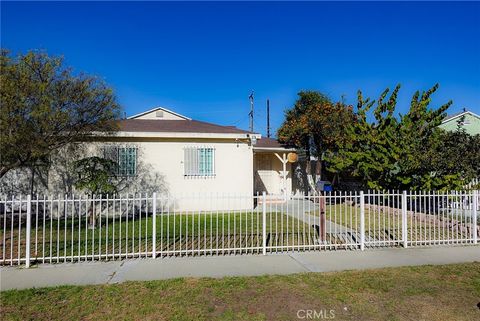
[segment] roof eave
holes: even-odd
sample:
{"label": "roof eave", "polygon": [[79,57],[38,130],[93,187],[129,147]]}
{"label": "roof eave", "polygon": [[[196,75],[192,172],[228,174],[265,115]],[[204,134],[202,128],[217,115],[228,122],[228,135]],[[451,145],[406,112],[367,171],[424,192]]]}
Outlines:
{"label": "roof eave", "polygon": [[[150,138],[197,138],[220,139],[249,139],[254,136],[249,133],[207,133],[185,132],[156,132],[124,131],[118,131],[113,135],[98,132],[92,133],[92,137],[127,137]],[[257,134],[253,134],[257,139],[261,139],[261,135]]]}
{"label": "roof eave", "polygon": [[279,147],[257,147],[253,146],[253,150],[257,152],[293,152],[297,150],[293,148]]}
{"label": "roof eave", "polygon": [[470,111],[466,111],[461,113],[460,114],[449,117],[448,117],[442,121],[442,124],[449,122],[462,116],[466,114],[469,114],[475,117],[480,119],[480,115],[478,115],[475,113]]}

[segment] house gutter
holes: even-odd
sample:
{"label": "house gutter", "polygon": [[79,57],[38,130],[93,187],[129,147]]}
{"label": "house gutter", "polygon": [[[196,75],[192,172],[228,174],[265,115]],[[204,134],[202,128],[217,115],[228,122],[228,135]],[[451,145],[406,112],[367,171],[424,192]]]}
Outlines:
{"label": "house gutter", "polygon": [[131,132],[119,131],[113,135],[109,133],[105,133],[97,132],[92,133],[92,137],[100,137],[104,138],[109,137],[136,138],[174,138],[215,139],[232,139],[251,140],[253,136],[257,139],[261,138],[261,134],[239,133],[200,133],[178,132]]}

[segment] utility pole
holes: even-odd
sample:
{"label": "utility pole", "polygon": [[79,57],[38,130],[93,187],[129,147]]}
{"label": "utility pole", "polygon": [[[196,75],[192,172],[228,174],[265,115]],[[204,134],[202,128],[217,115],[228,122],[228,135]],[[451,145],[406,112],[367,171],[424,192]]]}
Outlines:
{"label": "utility pole", "polygon": [[253,90],[249,97],[251,109],[250,110],[249,116],[250,120],[250,132],[254,133],[253,132],[254,128],[253,128],[254,108],[254,93]]}
{"label": "utility pole", "polygon": [[271,137],[270,130],[270,102],[268,98],[267,101],[267,137],[269,138]]}

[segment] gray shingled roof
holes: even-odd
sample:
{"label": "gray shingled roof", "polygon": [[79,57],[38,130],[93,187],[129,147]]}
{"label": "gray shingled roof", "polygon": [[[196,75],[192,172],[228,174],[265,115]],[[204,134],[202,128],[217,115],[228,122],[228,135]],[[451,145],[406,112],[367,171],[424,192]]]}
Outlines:
{"label": "gray shingled roof", "polygon": [[118,122],[121,131],[130,132],[158,132],[203,133],[241,134],[248,134],[249,131],[242,130],[232,126],[223,126],[195,120],[178,120],[134,119],[125,119]]}
{"label": "gray shingled roof", "polygon": [[286,149],[290,148],[284,144],[280,143],[278,140],[270,138],[265,137],[261,137],[263,138],[257,140],[257,142],[254,147],[257,148],[274,148],[281,149],[288,148]]}

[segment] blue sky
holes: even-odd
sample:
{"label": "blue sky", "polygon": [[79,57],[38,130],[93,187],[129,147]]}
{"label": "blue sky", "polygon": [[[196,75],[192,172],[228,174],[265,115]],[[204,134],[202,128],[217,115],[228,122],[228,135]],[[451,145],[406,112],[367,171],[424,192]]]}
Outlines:
{"label": "blue sky", "polygon": [[480,3],[411,3],[345,3],[306,2],[302,3],[247,2],[243,3],[81,2],[41,2],[1,2],[1,45],[15,53],[35,49],[42,49],[53,55],[64,55],[67,64],[77,70],[101,76],[114,88],[119,100],[129,115],[157,106],[163,106],[196,119],[248,128],[249,92],[254,89],[256,99],[255,130],[265,133],[265,100],[270,97],[272,126],[275,130],[283,120],[283,111],[294,103],[297,92],[303,89],[321,90],[337,101],[343,94],[347,102],[355,105],[357,89],[361,89],[366,96],[377,97],[384,88],[402,84],[399,105],[400,113],[406,110],[415,89],[427,89],[438,82],[440,86],[432,101],[432,106],[438,106],[452,98],[454,102],[451,113],[467,108],[480,114]]}

